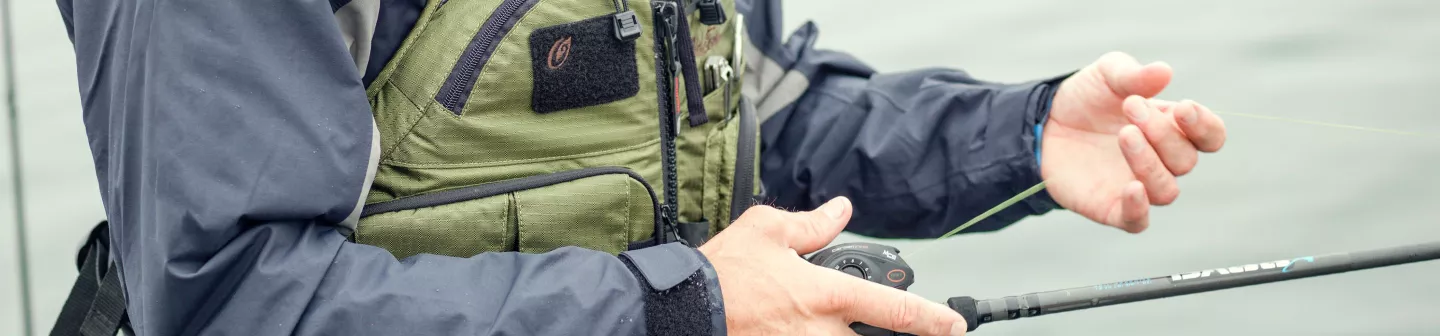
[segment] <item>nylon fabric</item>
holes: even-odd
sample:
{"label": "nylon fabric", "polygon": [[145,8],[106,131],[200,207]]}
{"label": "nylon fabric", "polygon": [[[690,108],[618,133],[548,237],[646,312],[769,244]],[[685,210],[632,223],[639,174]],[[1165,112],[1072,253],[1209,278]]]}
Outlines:
{"label": "nylon fabric", "polygon": [[[704,155],[698,167],[703,173],[703,190],[699,196],[703,198],[701,204],[710,205],[703,210],[703,215],[711,222],[711,231],[716,232],[728,226],[730,221],[730,203],[733,198],[733,184],[735,180],[737,147],[739,132],[739,118],[730,118],[726,119],[717,119],[720,125],[716,130],[709,132],[703,141]],[[707,104],[723,105],[724,95],[717,94],[706,98]],[[732,101],[739,103],[738,92],[732,92]]]}
{"label": "nylon fabric", "polygon": [[[727,170],[709,169],[709,158],[718,147],[709,140],[718,133],[737,134],[738,128],[729,127],[726,119],[736,110],[740,100],[740,90],[732,90],[729,99],[731,106],[725,106],[726,97],[723,90],[716,90],[703,95],[703,105],[710,122],[693,127],[682,121],[677,144],[677,152],[679,156],[677,171],[681,193],[679,212],[681,222],[695,222],[708,221],[711,225],[711,235],[729,224],[729,217],[716,217],[716,209],[729,206],[728,198],[712,198],[706,196],[709,189],[723,187],[715,183],[724,183],[723,188],[729,188],[729,181],[733,180],[733,167]],[[736,32],[736,20],[729,20],[723,25],[711,26],[698,23],[698,11],[691,12],[690,34],[694,43],[695,60],[702,61],[712,56],[725,57],[735,71],[731,79],[735,87],[741,87],[744,62],[736,64],[732,58],[734,46],[733,38]],[[680,116],[689,115],[688,95],[681,94]],[[721,1],[726,13],[736,13],[734,1]],[[734,156],[733,151],[725,155]]]}
{"label": "nylon fabric", "polygon": [[539,159],[505,165],[498,164],[461,166],[412,165],[394,162],[383,162],[378,169],[375,183],[367,205],[396,198],[441,191],[503,180],[599,166],[622,166],[635,171],[657,188],[660,174],[660,165],[650,163],[658,160],[656,154],[660,147],[658,138],[639,145],[587,156]]}
{"label": "nylon fabric", "polygon": [[389,251],[398,259],[404,259],[417,254],[424,253],[456,257],[467,257],[485,251],[511,250],[515,244],[516,234],[513,211],[513,200],[510,193],[481,199],[421,209],[384,213],[366,217],[354,235],[355,242],[381,247]]}
{"label": "nylon fabric", "polygon": [[523,253],[542,253],[557,248],[570,245],[617,254],[626,250],[629,243],[628,235],[633,223],[650,222],[652,217],[630,218],[630,207],[650,208],[648,200],[642,204],[632,204],[627,194],[635,190],[629,186],[630,178],[620,175],[602,175],[595,177],[514,193],[518,225],[519,251]]}
{"label": "nylon fabric", "polygon": [[[381,137],[380,163],[366,204],[507,180],[599,166],[621,166],[637,172],[650,186],[663,187],[658,109],[654,16],[648,1],[628,1],[644,28],[634,43],[635,72],[615,75],[638,76],[640,93],[605,103],[537,113],[535,99],[546,98],[533,92],[537,62],[553,62],[558,55],[572,61],[596,57],[566,54],[595,49],[577,48],[542,50],[554,38],[557,46],[572,35],[549,33],[534,36],[535,31],[609,17],[615,13],[613,2],[593,0],[546,0],[522,8],[509,17],[495,14],[503,2],[460,1],[427,5],[412,32],[367,90]],[[361,219],[355,241],[384,247],[399,259],[422,253],[462,256],[491,251],[546,252],[566,245],[617,253],[654,235],[654,209],[640,181],[613,176],[584,179],[475,201],[379,214]],[[728,119],[739,103],[740,90],[707,92],[702,105],[711,122],[693,126],[682,122],[676,139],[678,200],[658,200],[678,205],[680,222],[709,222],[711,236],[727,224],[734,167],[710,167],[709,156],[725,156],[714,163],[734,165],[734,145],[738,130]],[[698,22],[698,13],[692,13],[688,30],[696,60],[718,55],[729,60],[734,51],[735,21],[711,27]],[[470,92],[458,112],[444,108],[437,98],[452,97],[442,91],[463,90]],[[501,35],[478,34],[488,22],[514,24]],[[472,43],[493,43],[493,52],[465,52]],[[454,81],[456,71],[476,70],[474,82]],[[744,65],[734,64],[733,86],[740,87]],[[683,94],[679,114],[689,114]],[[706,197],[705,190],[724,191],[716,197]],[[588,77],[604,71],[584,68]],[[733,13],[734,2],[722,2]]]}
{"label": "nylon fabric", "polygon": [[566,246],[574,246],[617,254],[626,250],[631,243],[653,239],[654,209],[647,190],[641,182],[620,174],[605,174],[482,198],[411,210],[394,211],[370,216],[354,236],[356,242],[386,248],[400,260],[421,253],[460,257],[466,257],[488,251],[517,251],[529,253],[542,253]]}

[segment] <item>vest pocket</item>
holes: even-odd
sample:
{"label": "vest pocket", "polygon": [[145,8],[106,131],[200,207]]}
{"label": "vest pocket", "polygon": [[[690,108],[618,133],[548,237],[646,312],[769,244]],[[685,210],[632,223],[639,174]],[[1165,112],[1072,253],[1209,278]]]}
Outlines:
{"label": "vest pocket", "polygon": [[[758,177],[758,133],[759,127],[753,106],[747,99],[736,97],[733,101],[737,104],[727,113],[720,126],[711,131],[705,141],[704,171],[704,217],[710,219],[712,233],[718,233],[756,202],[755,196],[760,184]],[[716,104],[715,109],[725,106]],[[707,96],[707,105],[712,103]]]}
{"label": "vest pocket", "polygon": [[480,71],[496,48],[498,43],[514,26],[525,13],[540,0],[506,0],[493,11],[467,46],[440,89],[435,98],[442,106],[456,115],[462,115],[464,104],[468,98]]}
{"label": "vest pocket", "polygon": [[419,253],[466,257],[485,252],[516,251],[527,253],[541,253],[565,246],[574,246],[617,254],[631,248],[650,245],[659,238],[658,201],[651,187],[635,172],[622,167],[595,167],[495,182],[419,195],[367,205],[352,238],[356,242],[385,248],[400,260]]}

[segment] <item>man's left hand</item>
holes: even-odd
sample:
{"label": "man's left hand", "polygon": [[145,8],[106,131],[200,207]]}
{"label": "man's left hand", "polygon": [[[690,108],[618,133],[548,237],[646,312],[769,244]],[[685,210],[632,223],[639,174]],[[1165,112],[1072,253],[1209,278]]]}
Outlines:
{"label": "man's left hand", "polygon": [[1149,226],[1149,206],[1171,204],[1181,194],[1175,178],[1190,172],[1197,164],[1199,152],[1216,152],[1226,140],[1226,131],[1221,119],[1204,106],[1189,100],[1173,102],[1154,99],[1170,82],[1173,72],[1168,65],[1159,62],[1142,65],[1126,53],[1112,52],[1064,80],[1054,96],[1050,114],[1044,125],[1041,140],[1041,174],[1053,199],[1062,206],[1092,220],[1137,234]]}

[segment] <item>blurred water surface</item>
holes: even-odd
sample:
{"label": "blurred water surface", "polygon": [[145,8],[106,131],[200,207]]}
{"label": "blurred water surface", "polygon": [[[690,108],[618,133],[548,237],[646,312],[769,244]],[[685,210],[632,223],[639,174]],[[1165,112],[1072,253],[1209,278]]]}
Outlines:
{"label": "blurred water surface", "polygon": [[[1220,110],[1440,134],[1440,115],[1431,103],[1440,83],[1440,2],[1419,0],[1357,1],[1163,1],[1109,0],[915,1],[785,0],[787,31],[813,19],[822,31],[819,47],[849,51],[884,72],[936,66],[962,68],[987,81],[1018,82],[1068,72],[1111,50],[1129,51],[1143,62],[1164,60],[1176,69],[1175,81],[1161,98],[1194,99]],[[1183,192],[1177,204],[1154,210],[1151,230],[1137,236],[1100,226],[1064,211],[1031,218],[998,233],[965,235],[940,242],[893,241],[917,269],[915,292],[937,301],[956,295],[991,297],[1080,286],[1305,255],[1385,247],[1440,238],[1434,207],[1440,199],[1440,181],[1434,173],[1440,161],[1440,140],[1227,117],[1230,139],[1222,153],[1202,156],[1200,169],[1180,180]],[[985,325],[976,335],[1200,335],[1205,334],[1440,335],[1439,303],[1440,264],[1431,262]],[[73,252],[87,229],[103,215],[80,115],[72,48],[52,1],[15,1],[15,40],[33,290],[38,335],[49,329],[74,277]],[[8,155],[0,169],[0,284],[0,334],[19,334],[18,281]],[[865,240],[847,233],[840,241]]]}

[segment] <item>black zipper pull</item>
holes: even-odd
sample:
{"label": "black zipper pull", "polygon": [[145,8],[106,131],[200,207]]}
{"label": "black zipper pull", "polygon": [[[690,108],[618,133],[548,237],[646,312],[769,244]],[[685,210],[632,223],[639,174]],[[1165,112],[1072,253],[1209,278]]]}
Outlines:
{"label": "black zipper pull", "polygon": [[616,12],[613,16],[613,21],[615,32],[615,37],[621,41],[629,41],[637,39],[643,30],[635,12],[629,9],[626,0],[613,0],[615,6]]}
{"label": "black zipper pull", "polygon": [[698,6],[697,6],[700,13],[700,21],[706,25],[719,25],[725,23],[727,19],[723,6],[719,0],[700,0]]}

